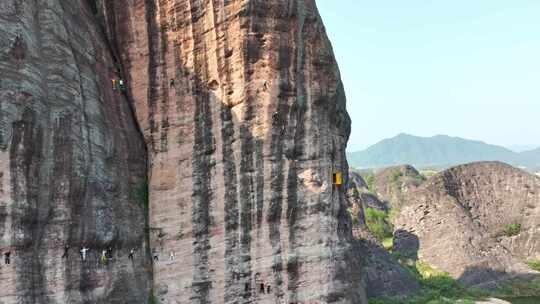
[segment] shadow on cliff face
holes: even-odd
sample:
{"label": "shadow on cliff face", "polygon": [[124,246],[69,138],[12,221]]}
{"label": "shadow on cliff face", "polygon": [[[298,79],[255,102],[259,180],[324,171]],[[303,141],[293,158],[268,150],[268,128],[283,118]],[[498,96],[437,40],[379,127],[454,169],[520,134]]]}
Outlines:
{"label": "shadow on cliff face", "polygon": [[415,234],[403,229],[397,229],[393,235],[393,247],[392,245],[393,252],[397,253],[400,256],[408,258],[414,261],[418,261],[418,253],[420,246],[419,238]]}

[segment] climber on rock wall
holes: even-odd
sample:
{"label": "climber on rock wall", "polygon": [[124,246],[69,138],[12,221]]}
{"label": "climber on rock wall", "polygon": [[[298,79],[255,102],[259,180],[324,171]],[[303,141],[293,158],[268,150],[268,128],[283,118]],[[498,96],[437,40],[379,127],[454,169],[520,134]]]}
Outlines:
{"label": "climber on rock wall", "polygon": [[119,88],[122,92],[123,91],[125,90],[124,83],[123,79],[120,79],[119,82]]}
{"label": "climber on rock wall", "polygon": [[279,120],[279,114],[277,111],[273,113],[272,116],[273,123],[277,123]]}
{"label": "climber on rock wall", "polygon": [[68,258],[69,250],[70,247],[67,243],[64,247],[64,252],[62,256],[62,258],[66,258],[66,259]]}
{"label": "climber on rock wall", "polygon": [[106,264],[107,262],[107,250],[102,250],[102,254],[100,259],[103,264]]}
{"label": "climber on rock wall", "polygon": [[11,253],[12,252],[8,251],[4,253],[5,259],[5,264],[8,265],[10,264],[10,257]]}
{"label": "climber on rock wall", "polygon": [[112,259],[113,257],[113,251],[112,247],[109,247],[107,250],[107,257],[108,259]]}
{"label": "climber on rock wall", "polygon": [[113,91],[116,91],[117,88],[116,83],[116,79],[112,79],[111,81],[112,83],[112,87]]}
{"label": "climber on rock wall", "polygon": [[130,251],[129,255],[128,256],[129,259],[132,260],[133,260],[135,249],[132,248]]}
{"label": "climber on rock wall", "polygon": [[89,250],[89,248],[88,248],[83,245],[83,246],[80,251],[82,260],[85,261],[86,259],[86,255]]}

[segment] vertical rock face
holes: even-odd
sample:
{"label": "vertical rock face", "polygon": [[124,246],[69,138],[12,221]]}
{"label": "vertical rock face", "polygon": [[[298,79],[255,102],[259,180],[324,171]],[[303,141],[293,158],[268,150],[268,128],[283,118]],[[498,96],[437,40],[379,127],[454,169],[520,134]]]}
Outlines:
{"label": "vertical rock face", "polygon": [[351,249],[350,221],[344,201],[344,188],[332,184],[333,171],[348,172],[345,151],[350,122],[345,107],[345,97],[333,53],[313,0],[190,1],[186,0],[119,0],[106,2],[103,8],[108,33],[119,54],[125,70],[128,91],[135,103],[137,118],[143,130],[149,154],[150,228],[152,249],[160,259],[154,266],[154,296],[163,303],[365,303],[365,297],[359,282],[360,272]]}
{"label": "vertical rock face", "polygon": [[[138,200],[144,200],[137,190],[145,187],[145,148],[126,100],[122,95],[111,90],[110,79],[116,77],[116,69],[104,38],[86,2],[73,0],[24,1],[2,0],[0,4],[0,252],[11,251],[11,265],[4,265],[4,255],[0,269],[0,302],[4,304],[39,303],[141,303],[148,299],[152,275],[146,266],[144,225],[145,221],[145,208]],[[107,265],[99,265],[98,258],[102,250],[112,246],[114,259]],[[83,242],[90,248],[86,262],[81,262],[78,251]],[[139,248],[134,262],[128,260],[127,253],[130,248]],[[68,258],[62,258],[65,244],[71,245]]]}

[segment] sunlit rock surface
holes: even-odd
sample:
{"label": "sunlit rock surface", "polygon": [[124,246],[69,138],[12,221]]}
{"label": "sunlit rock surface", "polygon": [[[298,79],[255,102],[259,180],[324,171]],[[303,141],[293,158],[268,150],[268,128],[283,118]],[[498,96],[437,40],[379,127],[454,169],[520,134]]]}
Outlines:
{"label": "sunlit rock surface", "polygon": [[[351,251],[351,229],[344,199],[345,186],[332,185],[332,172],[343,172],[346,183],[348,168],[345,156],[345,148],[350,129],[350,121],[345,108],[345,96],[332,50],[313,0],[284,1],[280,0],[250,1],[167,1],[119,0],[105,4],[104,19],[107,32],[122,61],[129,94],[135,104],[137,118],[143,130],[149,154],[151,248],[159,255],[160,261],[154,265],[154,283],[156,299],[163,303],[365,303],[365,297],[360,281],[359,257]],[[169,259],[171,252],[177,257],[173,260]]]}
{"label": "sunlit rock surface", "polygon": [[[1,0],[0,5],[0,249],[2,253],[0,271],[0,304],[38,303],[144,303],[150,296],[151,274],[146,255],[144,198],[137,196],[138,189],[145,186],[145,148],[126,98],[111,89],[111,79],[117,77],[117,70],[103,34],[86,2],[57,0],[37,1]],[[98,259],[102,250],[112,246],[114,259],[106,265],[99,264]],[[83,243],[91,249],[85,263],[81,262],[78,251]],[[127,255],[131,248],[138,249],[133,261],[129,261]],[[4,265],[4,254],[11,251],[11,265]],[[71,245],[68,258],[62,258],[65,244]]]}

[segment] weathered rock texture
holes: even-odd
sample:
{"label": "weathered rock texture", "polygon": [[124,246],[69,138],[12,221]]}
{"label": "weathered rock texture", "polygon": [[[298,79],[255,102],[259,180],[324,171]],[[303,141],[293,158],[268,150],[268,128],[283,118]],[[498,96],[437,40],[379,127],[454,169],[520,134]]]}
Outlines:
{"label": "weathered rock texture", "polygon": [[349,189],[353,190],[357,192],[361,192],[368,191],[368,186],[364,179],[363,178],[359,173],[352,170],[350,170],[349,173],[348,189]]}
{"label": "weathered rock texture", "polygon": [[[135,121],[125,98],[111,91],[110,79],[116,77],[116,69],[107,44],[86,2],[57,0],[35,1],[1,0],[0,5],[0,252],[11,251],[11,264],[0,267],[0,302],[4,304],[45,303],[143,303],[148,299],[151,286],[151,274],[147,265],[145,236],[144,231],[145,211],[136,194],[145,183],[145,149],[141,134],[137,130]],[[98,256],[101,250],[110,246],[114,249],[115,260],[105,266],[98,266]],[[91,250],[85,264],[80,261],[78,251],[83,241]],[[132,263],[127,257],[128,250],[133,247],[138,249],[135,259]],[[68,259],[62,259],[64,243],[72,246]]]}
{"label": "weathered rock texture", "polygon": [[404,296],[412,294],[419,290],[420,286],[415,277],[407,270],[402,267],[399,263],[380,243],[370,232],[365,222],[364,208],[367,207],[385,210],[386,206],[378,200],[376,196],[367,192],[367,187],[361,176],[356,173],[351,171],[347,194],[347,201],[349,205],[349,212],[353,220],[353,233],[355,240],[355,250],[361,256],[362,266],[362,275],[363,281],[366,287],[367,297],[372,298],[387,296]]}
{"label": "weathered rock texture", "polygon": [[374,184],[374,191],[376,191],[379,198],[387,206],[398,209],[409,199],[408,195],[425,181],[424,177],[412,166],[408,165],[402,165],[400,166],[394,166],[385,168],[380,170],[375,173]]}
{"label": "weathered rock texture", "polygon": [[420,290],[420,285],[416,279],[410,272],[400,265],[398,261],[373,237],[364,225],[362,225],[354,230],[356,239],[357,250],[362,256],[362,275],[363,281],[366,287],[367,296],[370,298],[385,297],[400,297],[410,295]]}
{"label": "weathered rock texture", "polygon": [[[530,271],[522,262],[528,258],[540,258],[540,178],[499,162],[481,162],[451,168],[432,177],[409,197],[415,198],[408,202],[394,222],[395,226],[403,233],[395,234],[394,250],[407,250],[410,244],[418,244],[418,257],[441,270],[447,271],[453,276],[468,286],[479,285],[489,286],[492,282],[517,275],[526,274]],[[505,235],[504,231],[512,224],[519,224],[521,228],[516,236]]]}
{"label": "weathered rock texture", "polygon": [[[346,183],[348,170],[345,154],[350,122],[345,107],[345,97],[333,53],[313,0],[233,0],[229,1],[195,0],[118,0],[105,2],[104,15],[107,32],[123,63],[129,94],[135,102],[137,118],[141,125],[149,152],[150,172],[150,220],[152,249],[162,257],[154,266],[155,297],[162,303],[365,303],[356,256],[351,252],[352,235],[344,197],[345,187],[332,185],[332,173],[336,170],[343,172]],[[168,260],[171,252],[175,253],[176,259]]]}

